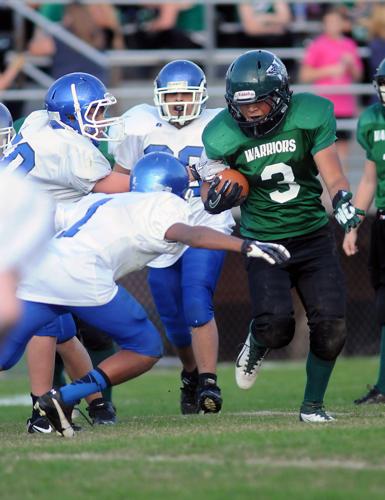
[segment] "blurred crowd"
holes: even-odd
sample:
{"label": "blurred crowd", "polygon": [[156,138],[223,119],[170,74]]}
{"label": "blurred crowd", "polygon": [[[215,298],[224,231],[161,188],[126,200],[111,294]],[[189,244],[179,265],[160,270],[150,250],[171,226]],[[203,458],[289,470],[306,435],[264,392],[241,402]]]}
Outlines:
{"label": "blurred crowd", "polygon": [[[217,48],[283,48],[294,47],[304,49],[303,56],[282,57],[288,69],[293,83],[311,83],[323,85],[368,82],[385,54],[385,6],[383,2],[370,2],[363,0],[337,3],[299,3],[255,1],[242,2],[238,4],[219,4],[214,7],[214,43]],[[83,4],[79,2],[60,4],[36,4],[27,1],[28,6],[34,9],[48,20],[57,24],[96,50],[102,52],[106,50],[194,49],[204,48],[207,44],[208,32],[205,25],[207,7],[204,2],[148,3],[139,5]],[[109,85],[118,86],[122,81],[133,78],[152,78],[159,67],[141,67],[107,68],[64,43],[62,39],[27,20],[23,21],[22,35],[15,29],[12,9],[2,6],[0,10],[0,90],[10,88],[22,88],[29,79],[21,70],[26,58],[33,56],[44,56],[46,62],[42,69],[55,79],[71,71],[85,71],[93,74]],[[353,117],[357,115],[357,99],[338,96],[324,93],[335,102],[337,117]],[[8,102],[13,115],[18,117],[21,113],[21,103]],[[359,47],[368,47],[370,56],[363,58],[359,57]],[[347,137],[340,137],[341,157],[347,156],[344,141]],[[368,104],[371,100],[365,96],[361,103]],[[327,47],[329,56],[324,58],[318,56],[325,53]],[[200,59],[199,64],[204,67],[208,62]],[[219,69],[217,77],[224,76]],[[160,68],[164,61],[159,61]]]}

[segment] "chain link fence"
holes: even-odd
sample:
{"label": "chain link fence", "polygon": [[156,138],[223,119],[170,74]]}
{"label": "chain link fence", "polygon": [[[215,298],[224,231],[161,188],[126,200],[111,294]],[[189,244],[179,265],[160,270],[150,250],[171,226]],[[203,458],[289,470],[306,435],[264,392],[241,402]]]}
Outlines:
{"label": "chain link fence", "polygon": [[[345,356],[362,355],[372,355],[378,353],[379,343],[379,329],[375,320],[374,293],[370,283],[367,269],[370,228],[374,216],[370,216],[364,221],[359,233],[359,253],[352,257],[345,257],[341,247],[344,233],[333,219],[332,223],[336,238],[347,286],[347,322],[348,338],[343,352]],[[220,338],[219,361],[234,361],[247,334],[251,313],[247,281],[247,275],[240,255],[233,253],[228,253],[215,296],[215,309]],[[308,330],[305,312],[294,290],[293,298],[296,320],[296,335],[290,345],[285,348],[270,353],[269,359],[301,359],[307,355],[309,344]],[[130,274],[120,282],[141,302],[146,309],[151,319],[164,335],[164,331],[151,296],[146,278],[147,270]],[[173,355],[173,350],[166,340],[165,355]]]}

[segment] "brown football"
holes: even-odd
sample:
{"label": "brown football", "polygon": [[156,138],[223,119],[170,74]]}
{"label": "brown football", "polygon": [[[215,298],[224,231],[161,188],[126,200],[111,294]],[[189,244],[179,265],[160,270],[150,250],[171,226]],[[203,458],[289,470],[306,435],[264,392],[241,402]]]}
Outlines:
{"label": "brown football", "polygon": [[[227,180],[230,180],[232,184],[237,183],[242,187],[241,199],[240,200],[239,205],[243,203],[248,195],[249,191],[249,184],[247,179],[242,173],[237,170],[233,169],[227,169],[218,173],[217,175],[220,179],[220,183],[215,188],[218,193],[222,187]],[[231,189],[231,185],[227,191],[228,193]]]}

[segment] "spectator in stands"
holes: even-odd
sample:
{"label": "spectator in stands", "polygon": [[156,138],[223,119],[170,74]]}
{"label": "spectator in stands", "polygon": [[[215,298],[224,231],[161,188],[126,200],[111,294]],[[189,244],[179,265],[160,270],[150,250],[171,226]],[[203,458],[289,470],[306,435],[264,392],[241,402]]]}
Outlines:
{"label": "spectator in stands", "polygon": [[[300,80],[305,83],[314,83],[319,85],[318,93],[332,101],[334,105],[334,111],[337,118],[354,118],[358,113],[356,97],[350,93],[349,85],[360,80],[363,72],[363,65],[358,53],[357,44],[351,39],[343,34],[344,26],[344,18],[339,8],[332,7],[323,15],[323,33],[310,43],[305,53],[299,76]],[[337,149],[342,163],[346,168],[349,140],[351,135],[349,131],[340,130],[336,133],[338,138]],[[346,85],[348,94],[334,94],[323,87],[333,85]]]}
{"label": "spectator in stands", "polygon": [[[42,11],[51,16],[56,21],[62,11],[61,24],[70,32],[96,49],[102,51],[112,46],[116,48],[123,48],[123,39],[115,12],[108,9],[104,9],[104,5],[84,5],[75,3],[64,6],[63,10],[48,11]],[[30,54],[40,56],[52,56],[52,62],[51,75],[56,79],[71,72],[84,71],[94,75],[105,83],[110,80],[106,68],[70,47],[58,38],[51,36],[38,28],[28,47]],[[56,9],[60,9],[61,5],[55,5]]]}
{"label": "spectator in stands", "polygon": [[13,82],[19,73],[23,66],[25,61],[25,58],[23,54],[16,54],[10,61],[2,73],[0,73],[0,90],[4,90],[10,87]]}
{"label": "spectator in stands", "polygon": [[[379,101],[365,109],[359,118],[357,129],[357,139],[366,152],[366,160],[362,177],[356,193],[354,204],[366,211],[370,208],[374,198],[377,209],[376,219],[372,224],[369,259],[369,266],[371,281],[376,293],[376,299],[375,303],[378,323],[381,329],[380,366],[377,381],[374,386],[369,388],[369,392],[360,398],[355,400],[355,404],[385,403],[385,179],[384,175],[385,169],[384,149],[385,139],[385,60],[384,58],[374,74],[374,84]],[[345,236],[343,246],[346,255],[351,256],[357,253],[357,229],[355,229]]]}
{"label": "spectator in stands", "polygon": [[166,48],[199,48],[201,45],[195,41],[195,33],[203,30],[204,20],[204,8],[201,3],[187,2],[176,3],[171,3],[157,4],[149,3],[143,4],[136,12],[135,20],[137,31],[134,36],[127,40],[129,46],[141,49]]}
{"label": "spectator in stands", "polygon": [[247,3],[241,3],[238,7],[238,11],[243,30],[246,35],[251,38],[252,45],[259,47],[270,47],[287,46],[289,42],[287,38],[290,34],[288,30],[292,16],[289,5],[285,1],[265,2],[252,1]]}

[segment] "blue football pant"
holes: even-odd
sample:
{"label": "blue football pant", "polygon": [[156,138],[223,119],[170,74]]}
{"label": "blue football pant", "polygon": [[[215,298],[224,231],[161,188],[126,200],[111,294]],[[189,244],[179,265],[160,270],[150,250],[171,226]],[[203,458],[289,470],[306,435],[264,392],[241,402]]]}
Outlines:
{"label": "blue football pant", "polygon": [[226,252],[218,250],[213,250],[190,248],[172,266],[165,268],[149,268],[148,280],[154,301],[163,324],[165,328],[167,337],[174,346],[181,348],[191,346],[191,327],[198,327],[206,324],[214,317],[213,296],[223,265]]}
{"label": "blue football pant", "polygon": [[38,302],[23,301],[23,313],[19,322],[8,334],[0,347],[0,368],[8,369],[15,365],[21,357],[28,342],[38,329],[51,322],[56,321],[58,317],[69,312],[74,314],[88,323],[105,331],[123,349],[129,350],[145,356],[158,357],[162,356],[162,343],[160,335],[148,317],[144,309],[123,287],[119,286],[117,294],[109,303],[99,306],[85,307],[52,305]]}

